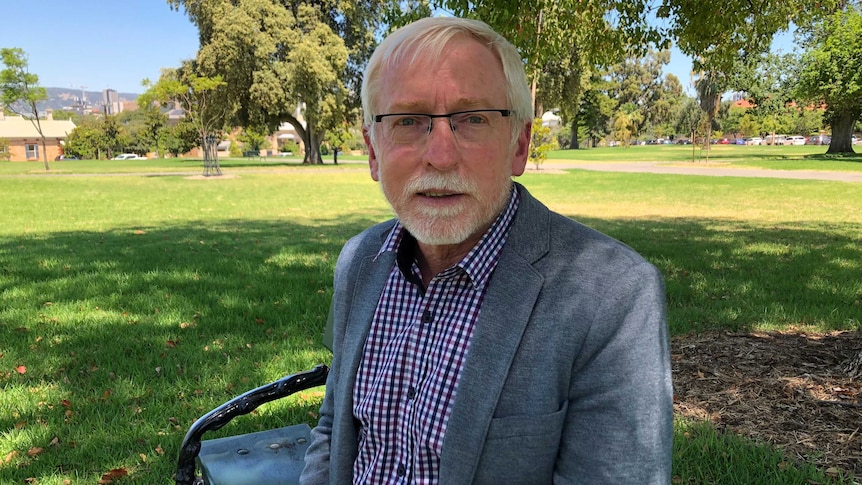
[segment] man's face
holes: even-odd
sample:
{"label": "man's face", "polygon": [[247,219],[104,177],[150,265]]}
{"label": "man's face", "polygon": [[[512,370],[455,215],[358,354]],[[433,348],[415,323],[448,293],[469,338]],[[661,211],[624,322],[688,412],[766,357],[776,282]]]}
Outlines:
{"label": "man's face", "polygon": [[[525,124],[514,146],[511,141],[511,118],[500,118],[491,133],[479,143],[465,143],[453,134],[447,118],[433,118],[431,134],[421,136],[413,143],[396,143],[388,137],[383,123],[375,123],[375,144],[365,135],[370,152],[369,161],[372,179],[381,183],[384,194],[400,220],[420,243],[431,245],[474,245],[500,212],[508,198],[512,175],[522,175],[526,162],[530,131]],[[381,73],[375,114],[404,113],[440,114],[479,109],[510,109],[507,100],[505,79],[500,62],[489,49],[469,37],[455,37],[449,44],[438,62],[421,61],[412,65],[395,65]]]}

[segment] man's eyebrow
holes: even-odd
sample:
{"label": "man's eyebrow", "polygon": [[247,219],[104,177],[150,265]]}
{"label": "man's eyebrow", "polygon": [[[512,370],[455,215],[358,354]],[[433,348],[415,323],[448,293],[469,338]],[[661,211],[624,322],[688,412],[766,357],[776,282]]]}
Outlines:
{"label": "man's eyebrow", "polygon": [[[492,106],[489,100],[482,98],[460,98],[450,105],[452,108],[448,112],[454,112],[478,108],[497,108],[496,106]],[[414,101],[409,101],[394,103],[390,106],[390,112],[415,113],[430,113],[427,100],[418,100]]]}

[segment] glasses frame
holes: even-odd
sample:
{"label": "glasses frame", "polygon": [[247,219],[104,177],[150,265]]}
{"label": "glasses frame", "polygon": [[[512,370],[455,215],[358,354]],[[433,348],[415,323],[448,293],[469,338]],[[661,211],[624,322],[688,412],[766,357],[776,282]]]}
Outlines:
{"label": "glasses frame", "polygon": [[448,124],[452,133],[457,135],[455,128],[452,124],[452,117],[454,116],[473,113],[482,113],[493,112],[500,113],[503,118],[512,116],[514,112],[513,110],[505,109],[474,109],[454,112],[445,114],[433,114],[409,112],[391,113],[376,115],[373,118],[376,123],[382,122],[386,117],[399,116],[419,116],[428,117],[430,121],[426,135],[431,133],[435,118],[448,118]]}

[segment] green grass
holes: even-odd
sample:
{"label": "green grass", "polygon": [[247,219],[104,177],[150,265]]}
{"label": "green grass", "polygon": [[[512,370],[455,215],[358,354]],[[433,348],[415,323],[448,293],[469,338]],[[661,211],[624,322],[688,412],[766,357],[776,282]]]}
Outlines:
{"label": "green grass", "polygon": [[[330,358],[319,342],[332,289],[332,268],[344,240],[391,213],[362,165],[307,167],[279,159],[277,165],[227,160],[224,177],[122,175],[118,176],[26,176],[41,171],[33,164],[0,164],[0,192],[6,202],[0,229],[0,483],[22,483],[32,477],[41,484],[94,483],[110,469],[124,468],[131,473],[118,483],[171,483],[178,447],[189,425],[200,415],[236,394]],[[667,279],[670,323],[673,335],[696,331],[800,328],[809,330],[862,329],[862,244],[862,184],[795,180],[699,177],[573,171],[562,175],[528,173],[520,181],[554,209],[626,241],[660,267]],[[821,472],[805,464],[795,464],[774,450],[678,422],[674,474],[685,483],[827,483]],[[316,390],[259,408],[253,417],[240,418],[216,435],[246,432],[302,421],[313,423],[323,390]],[[146,161],[121,163],[131,172],[199,172],[200,161]],[[60,162],[91,174],[108,161]],[[752,477],[750,481],[724,481],[727,476]]]}

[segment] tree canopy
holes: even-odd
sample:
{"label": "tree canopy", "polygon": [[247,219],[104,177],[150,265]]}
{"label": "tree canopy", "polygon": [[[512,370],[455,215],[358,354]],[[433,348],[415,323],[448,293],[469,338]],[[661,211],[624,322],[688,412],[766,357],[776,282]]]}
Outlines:
{"label": "tree canopy", "polygon": [[845,10],[839,11],[812,26],[810,35],[806,43],[808,47],[801,60],[795,91],[800,98],[815,103],[825,103],[826,107],[825,118],[832,128],[832,141],[826,153],[852,153],[851,137],[855,123],[862,115],[862,14],[858,7],[849,4]]}
{"label": "tree canopy", "polygon": [[374,33],[380,18],[380,1],[339,1],[216,0],[208,2],[194,2],[183,0],[167,0],[173,8],[184,8],[192,21],[199,27],[201,44],[196,64],[202,75],[221,76],[227,84],[226,96],[220,100],[231,107],[231,121],[238,126],[265,126],[274,130],[282,121],[291,123],[304,141],[306,148],[306,162],[323,163],[318,149],[328,130],[341,125],[343,120],[357,117],[359,73],[374,44]]}
{"label": "tree canopy", "polygon": [[50,170],[47,158],[47,151],[46,142],[38,112],[37,103],[47,99],[47,93],[44,87],[39,86],[38,75],[29,72],[28,56],[21,48],[1,48],[0,53],[0,58],[6,67],[0,73],[0,108],[7,109],[20,115],[24,115],[24,110],[18,109],[19,103],[24,105],[32,123],[40,136],[42,144],[42,154],[45,170]]}

